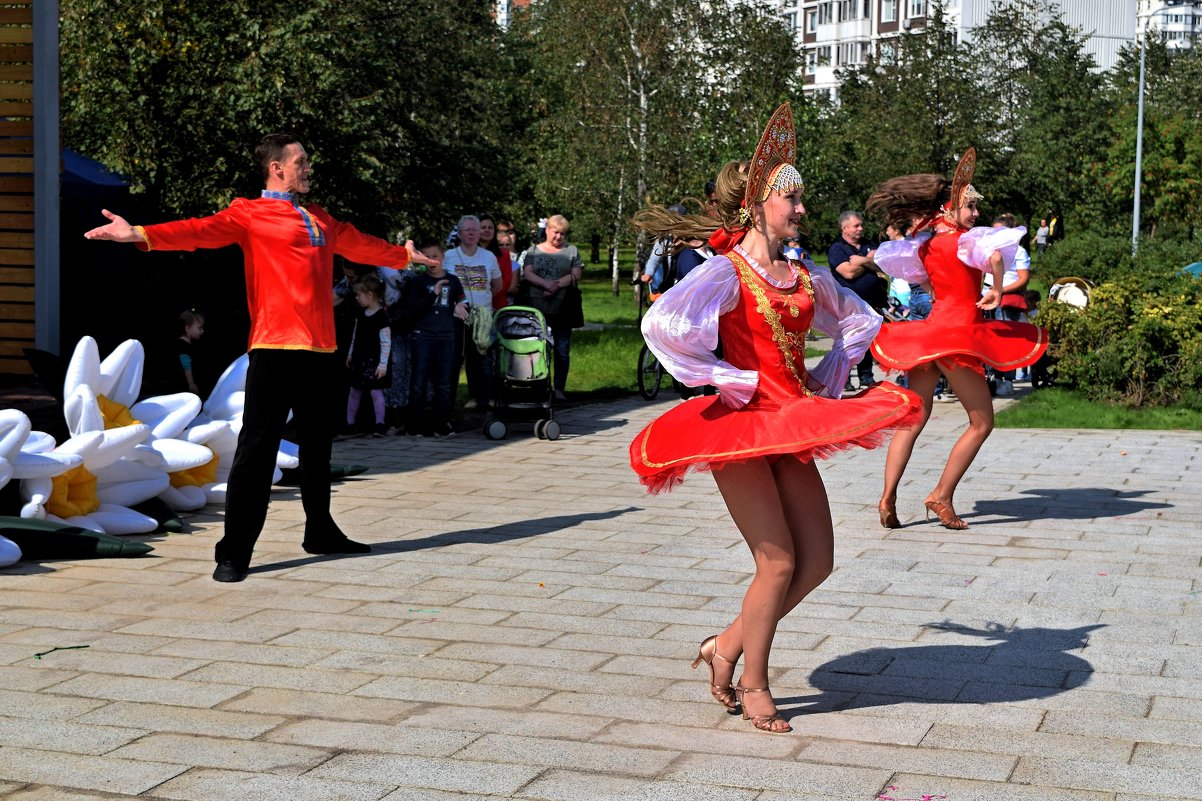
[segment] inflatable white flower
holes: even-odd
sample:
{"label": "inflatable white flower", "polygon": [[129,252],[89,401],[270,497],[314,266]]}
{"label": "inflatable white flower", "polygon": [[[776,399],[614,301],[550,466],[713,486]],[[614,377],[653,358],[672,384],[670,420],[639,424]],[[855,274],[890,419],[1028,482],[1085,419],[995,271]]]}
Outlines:
{"label": "inflatable white flower", "polygon": [[[137,495],[151,487],[157,471],[168,474],[168,483],[159,492],[174,509],[196,509],[206,502],[200,492],[187,492],[198,481],[190,472],[203,469],[213,458],[213,452],[202,444],[179,438],[201,409],[200,398],[188,392],[152,397],[135,403],[140,390],[146,354],[140,342],[133,340],[123,342],[101,362],[95,340],[85,336],[77,346],[67,369],[64,384],[64,409],[72,435],[101,427],[110,433],[116,427],[142,423],[149,428],[148,436],[120,461],[143,465],[142,470],[124,464],[100,478],[99,484],[125,496],[128,506],[148,499]],[[185,488],[182,492],[174,491],[176,486]]]}
{"label": "inflatable white flower", "polygon": [[[189,442],[206,445],[215,454],[212,480],[200,486],[209,504],[225,504],[228,478],[242,425],[245,402],[245,386],[250,357],[244,354],[229,365],[216,384],[200,413],[183,435]],[[291,469],[299,466],[298,449],[294,443],[282,441],[277,456],[273,482],[282,479],[282,469]]]}
{"label": "inflatable white flower", "polygon": [[[48,479],[82,465],[82,457],[75,454],[54,452],[55,444],[53,438],[42,432],[34,432],[29,417],[17,410],[0,410],[0,489],[12,479]],[[9,565],[20,559],[21,553],[17,545],[0,535],[0,567]]]}

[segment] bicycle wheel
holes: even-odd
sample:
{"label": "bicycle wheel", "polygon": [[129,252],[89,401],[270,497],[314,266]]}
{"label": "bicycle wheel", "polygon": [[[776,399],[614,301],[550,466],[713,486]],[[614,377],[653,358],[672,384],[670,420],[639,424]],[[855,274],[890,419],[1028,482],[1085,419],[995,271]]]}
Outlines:
{"label": "bicycle wheel", "polygon": [[645,345],[640,349],[637,378],[640,395],[647,400],[653,400],[659,393],[664,373],[663,368],[649,348]]}

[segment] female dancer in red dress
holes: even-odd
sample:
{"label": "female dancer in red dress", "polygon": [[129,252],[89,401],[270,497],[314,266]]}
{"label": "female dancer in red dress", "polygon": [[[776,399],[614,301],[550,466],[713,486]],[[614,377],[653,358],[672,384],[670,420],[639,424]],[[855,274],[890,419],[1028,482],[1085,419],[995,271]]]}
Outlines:
{"label": "female dancer in red dress", "polygon": [[[887,430],[912,424],[920,415],[920,400],[909,391],[886,383],[839,401],[850,367],[865,351],[880,326],[881,318],[856,296],[835,283],[829,270],[807,261],[789,261],[780,253],[783,242],[798,235],[802,185],[795,166],[794,128],[787,104],[775,112],[746,171],[734,161],[726,165],[716,181],[721,223],[709,217],[677,215],[659,207],[642,210],[634,219],[644,229],[682,241],[705,239],[728,252],[704,262],[654,303],[642,324],[645,340],[667,370],[688,386],[716,385],[720,395],[694,398],[675,407],[642,429],[630,447],[632,466],[651,491],[669,490],[691,469],[712,471],[719,489],[755,560],[755,573],[738,617],[724,631],[703,641],[694,667],[703,660],[710,667],[711,695],[733,713],[741,703],[744,716],[758,729],[777,734],[792,730],[778,714],[769,691],[768,658],[778,621],[831,573],[833,557],[833,530],[826,493],[813,459],[852,446],[873,447]],[[809,373],[804,362],[805,337],[811,323],[834,339],[831,352]],[[746,657],[739,685],[730,686],[739,656]],[[721,338],[723,359],[713,354]]]}
{"label": "female dancer in red dress", "polygon": [[982,365],[983,361],[1004,372],[1035,363],[1047,348],[1046,331],[1028,323],[984,319],[982,312],[997,307],[1001,296],[994,288],[981,295],[982,271],[992,271],[994,287],[1000,287],[1005,263],[1011,261],[1026,228],[997,229],[972,226],[978,216],[977,201],[982,197],[970,184],[976,155],[971,148],[959,162],[953,181],[933,174],[904,176],[881,183],[867,202],[868,212],[880,215],[885,223],[904,226],[918,219],[915,233],[932,225],[935,232],[880,245],[875,262],[888,274],[913,283],[929,279],[936,303],[926,320],[885,326],[872,344],[872,353],[885,368],[909,371],[909,387],[923,397],[924,412],[920,423],[894,435],[887,454],[883,493],[879,504],[880,524],[887,529],[901,527],[896,512],[897,489],[914,446],[930,414],[934,389],[942,371],[969,416],[969,426],[953,446],[939,481],[924,502],[929,516],[933,512],[944,527],[959,530],[969,528],[952,507],[955,489],[993,428],[993,405]]}

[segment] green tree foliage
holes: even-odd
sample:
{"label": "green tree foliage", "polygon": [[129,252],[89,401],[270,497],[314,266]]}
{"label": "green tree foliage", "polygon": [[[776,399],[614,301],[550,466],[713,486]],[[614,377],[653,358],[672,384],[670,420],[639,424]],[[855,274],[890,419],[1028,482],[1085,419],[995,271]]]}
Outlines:
{"label": "green tree foliage", "polygon": [[624,220],[645,202],[672,203],[686,195],[697,196],[727,158],[748,155],[773,105],[787,99],[797,80],[798,46],[769,5],[720,0],[546,0],[532,4],[530,15],[513,32],[527,40],[530,54],[528,86],[536,117],[528,142],[533,154],[533,194],[545,213],[561,212],[574,218],[578,229],[604,231],[612,246],[628,235]]}
{"label": "green tree foliage", "polygon": [[1092,58],[1085,51],[1085,34],[1064,24],[1056,4],[1045,0],[1007,0],[994,6],[985,24],[973,31],[972,47],[985,91],[981,111],[989,122],[987,157],[982,164],[982,182],[989,187],[989,206],[1016,214],[1026,221],[1057,213],[1063,218],[1067,210],[1077,208],[1094,186],[1089,178],[1091,164],[1100,158],[1109,139],[1103,81]]}
{"label": "green tree foliage", "polygon": [[[1154,34],[1146,40],[1145,77],[1145,114],[1143,136],[1143,176],[1141,198],[1141,227],[1144,237],[1154,237],[1161,233],[1189,238],[1202,226],[1202,47],[1170,49]],[[1104,157],[1096,161],[1089,173],[1096,196],[1085,199],[1098,226],[1130,230],[1135,176],[1138,88],[1140,52],[1138,46],[1123,49],[1116,67],[1106,77],[1107,123],[1112,135]]]}
{"label": "green tree foliage", "polygon": [[253,193],[262,183],[249,153],[262,132],[293,129],[307,142],[314,158],[314,198],[372,231],[391,227],[443,232],[458,214],[501,202],[509,178],[503,152],[509,136],[496,85],[508,60],[501,57],[498,31],[486,2],[462,3],[451,14],[438,0],[278,0],[270,5],[246,0],[132,0],[117,15],[104,0],[61,0],[64,142],[126,175],[167,215],[209,214],[240,194]]}
{"label": "green tree foliage", "polygon": [[838,105],[829,107],[822,117],[826,134],[822,153],[828,161],[825,180],[813,188],[822,211],[821,224],[835,236],[837,215],[844,208],[860,209],[876,184],[892,176],[914,173],[949,173],[959,156],[970,146],[980,146],[988,129],[979,112],[983,95],[973,68],[974,54],[965,44],[958,42],[941,2],[933,2],[924,32],[904,33],[879,53],[870,55],[865,64],[839,70],[842,81]]}

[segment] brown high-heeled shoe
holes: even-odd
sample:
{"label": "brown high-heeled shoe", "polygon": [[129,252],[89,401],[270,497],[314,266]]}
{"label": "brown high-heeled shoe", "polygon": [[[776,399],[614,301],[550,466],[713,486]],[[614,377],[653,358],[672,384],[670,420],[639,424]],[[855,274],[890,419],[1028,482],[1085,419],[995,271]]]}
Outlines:
{"label": "brown high-heeled shoe", "polygon": [[713,698],[726,708],[729,714],[736,714],[738,710],[735,688],[729,685],[721,686],[716,684],[713,661],[717,659],[732,665],[732,672],[735,663],[720,655],[717,649],[718,635],[713,635],[702,641],[698,654],[691,666],[694,670],[701,662],[705,662],[710,672],[710,691]]}
{"label": "brown high-heeled shoe", "polygon": [[[770,715],[748,715],[744,701],[744,695],[749,692],[770,692],[770,687],[756,688],[747,688],[740,686],[735,686],[736,699],[742,707],[742,716],[744,720],[750,720],[752,725],[757,729],[772,734],[787,734],[794,729],[776,712]],[[776,724],[783,724],[783,728]]]}
{"label": "brown high-heeled shoe", "polygon": [[968,524],[957,515],[950,502],[942,502],[929,498],[923,502],[927,511],[926,518],[929,523],[931,513],[935,514],[940,524],[945,528],[953,530],[964,530],[969,528]]}
{"label": "brown high-heeled shoe", "polygon": [[896,513],[896,501],[889,501],[881,500],[878,505],[881,527],[888,529],[896,529],[902,527]]}

